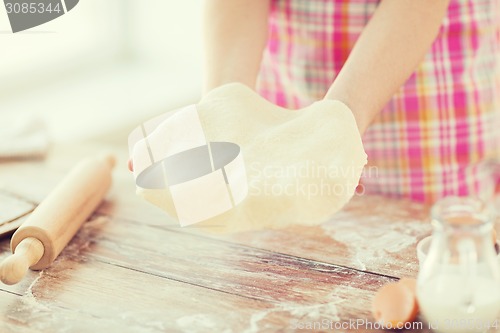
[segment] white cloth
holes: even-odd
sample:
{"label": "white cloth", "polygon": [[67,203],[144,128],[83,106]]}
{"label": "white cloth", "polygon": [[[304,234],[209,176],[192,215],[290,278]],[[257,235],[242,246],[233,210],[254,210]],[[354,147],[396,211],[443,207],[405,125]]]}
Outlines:
{"label": "white cloth", "polygon": [[36,158],[43,157],[47,152],[49,144],[49,139],[45,124],[40,117],[32,114],[19,115],[0,113],[0,159],[27,158]]}

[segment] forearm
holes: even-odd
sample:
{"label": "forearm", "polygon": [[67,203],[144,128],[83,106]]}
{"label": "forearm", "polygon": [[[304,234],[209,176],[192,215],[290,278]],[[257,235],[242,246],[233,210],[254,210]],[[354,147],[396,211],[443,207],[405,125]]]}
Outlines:
{"label": "forearm", "polygon": [[205,44],[204,65],[205,70],[204,93],[225,83],[234,82],[240,82],[254,88],[260,65],[263,51],[267,42],[268,30],[269,0],[206,0],[204,11],[204,40]]}
{"label": "forearm", "polygon": [[325,97],[342,101],[351,108],[357,121],[359,130],[363,133],[371,121],[412,73],[421,61],[439,32],[440,26],[447,10],[449,0],[382,0],[372,18],[363,31],[350,54],[346,62]]}

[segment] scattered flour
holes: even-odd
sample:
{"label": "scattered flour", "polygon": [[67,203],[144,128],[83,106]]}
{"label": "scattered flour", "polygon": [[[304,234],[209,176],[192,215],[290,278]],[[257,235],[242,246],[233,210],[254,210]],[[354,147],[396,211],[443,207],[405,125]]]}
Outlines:
{"label": "scattered flour", "polygon": [[[344,301],[344,300],[334,295],[330,295],[331,302],[325,303],[301,305],[290,303],[279,304],[272,308],[258,312],[252,315],[250,319],[250,326],[242,333],[257,333],[262,331],[266,328],[262,326],[262,321],[271,314],[281,312],[288,312],[290,315],[290,326],[292,325],[294,320],[303,322],[314,321],[319,321],[325,319],[332,321],[340,321],[338,313],[337,305]],[[271,329],[272,324],[268,324]]]}
{"label": "scattered flour", "polygon": [[345,245],[351,250],[354,261],[353,265],[358,269],[363,270],[367,269],[366,264],[374,265],[376,262],[385,263],[389,260],[387,254],[398,253],[413,245],[417,242],[417,238],[413,234],[414,228],[410,223],[406,222],[392,223],[388,231],[388,227],[380,228],[376,222],[368,224],[360,224],[358,228],[353,228],[352,217],[345,220],[336,219],[335,221],[324,224],[321,226],[326,235],[330,236],[334,240]]}
{"label": "scattered flour", "polygon": [[185,316],[181,317],[176,320],[176,324],[185,332],[205,332],[210,331],[216,328],[217,324],[215,320],[206,314],[198,314],[194,315]]}

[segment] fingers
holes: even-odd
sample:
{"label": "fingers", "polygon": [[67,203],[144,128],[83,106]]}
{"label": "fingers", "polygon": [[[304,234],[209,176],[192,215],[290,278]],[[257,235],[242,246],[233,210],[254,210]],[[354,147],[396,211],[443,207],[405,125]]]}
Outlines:
{"label": "fingers", "polygon": [[133,162],[130,158],[128,161],[128,167],[129,171],[133,172]]}

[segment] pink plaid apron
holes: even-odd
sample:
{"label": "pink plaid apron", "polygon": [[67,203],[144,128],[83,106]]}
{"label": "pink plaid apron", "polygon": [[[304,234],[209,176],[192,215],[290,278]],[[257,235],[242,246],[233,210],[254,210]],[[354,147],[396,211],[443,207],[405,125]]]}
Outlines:
{"label": "pink plaid apron", "polygon": [[[500,0],[452,0],[439,35],[425,59],[410,78],[391,100],[364,135],[363,140],[369,161],[361,181],[364,192],[410,198],[417,201],[430,202],[447,195],[473,195],[485,198],[492,195],[500,179]],[[377,0],[272,0],[270,23],[270,37],[264,57],[257,89],[267,99],[281,106],[292,108],[300,108],[322,98],[344,63],[352,47],[377,6]]]}

